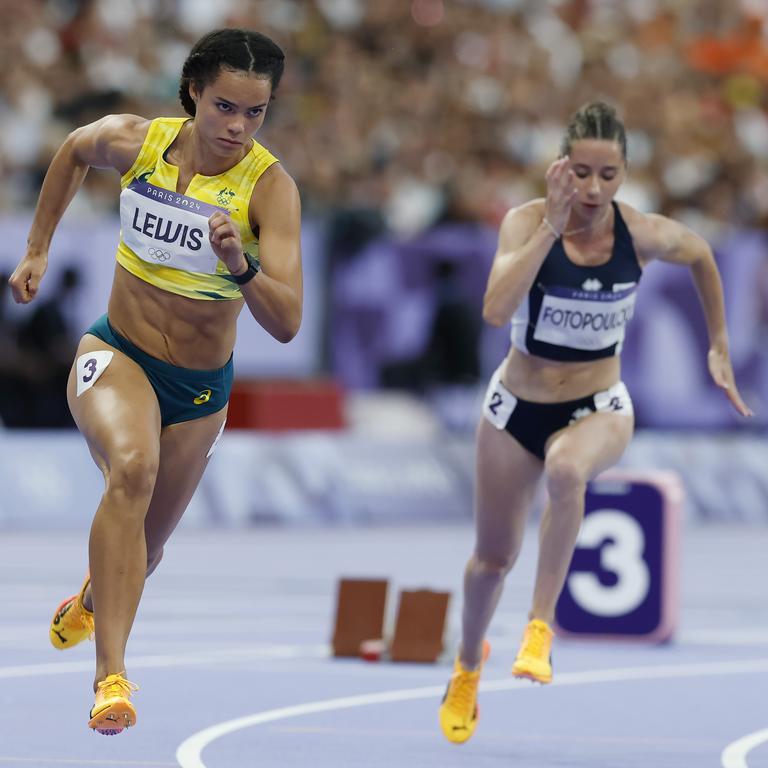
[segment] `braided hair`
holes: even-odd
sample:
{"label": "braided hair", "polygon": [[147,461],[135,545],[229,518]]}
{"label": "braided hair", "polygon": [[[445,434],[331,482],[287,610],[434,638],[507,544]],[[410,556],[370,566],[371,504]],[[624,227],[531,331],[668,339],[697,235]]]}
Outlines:
{"label": "braided hair", "polygon": [[217,78],[222,68],[237,71],[249,72],[269,79],[273,93],[277,89],[284,70],[284,53],[276,43],[266,36],[255,31],[233,28],[228,28],[212,31],[204,36],[194,45],[183,66],[179,90],[179,97],[184,110],[193,117],[196,112],[196,105],[189,93],[190,84],[194,86],[200,92]]}

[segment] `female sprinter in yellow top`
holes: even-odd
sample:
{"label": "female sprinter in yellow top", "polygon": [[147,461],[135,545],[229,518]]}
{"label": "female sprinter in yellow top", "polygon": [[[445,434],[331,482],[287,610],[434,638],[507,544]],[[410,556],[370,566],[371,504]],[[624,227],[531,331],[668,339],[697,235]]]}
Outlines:
{"label": "female sprinter in yellow top", "polygon": [[55,228],[90,167],[113,168],[121,174],[121,233],[108,314],[97,320],[81,339],[68,384],[69,407],[105,480],[105,491],[93,520],[89,546],[90,573],[78,595],[64,601],[54,615],[49,634],[56,648],[71,648],[95,630],[96,651],[95,700],[89,726],[102,734],[115,734],[137,722],[131,694],[136,687],[126,679],[124,653],[145,580],[161,560],[164,545],[186,509],[225,423],[232,378],[232,356],[238,315],[245,304],[258,323],[280,342],[289,342],[299,330],[302,313],[302,279],[300,249],[300,202],[296,185],[274,156],[252,138],[263,122],[284,68],[284,53],[271,39],[252,31],[223,28],[198,40],[183,66],[179,96],[189,118],[144,119],[133,115],[111,115],[73,131],[57,152],[45,177],[23,259],[9,280],[17,303],[33,301],[47,267],[49,247]]}

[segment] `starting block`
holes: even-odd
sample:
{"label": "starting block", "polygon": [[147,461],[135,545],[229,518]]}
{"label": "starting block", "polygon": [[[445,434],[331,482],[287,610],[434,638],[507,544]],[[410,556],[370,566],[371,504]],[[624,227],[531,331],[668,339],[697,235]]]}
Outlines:
{"label": "starting block", "polygon": [[602,474],[588,485],[585,501],[585,515],[564,587],[556,606],[555,625],[558,636],[662,642],[669,640],[677,626],[679,603],[679,544],[683,496],[682,482],[676,473],[666,471],[630,472],[612,470]]}
{"label": "starting block", "polygon": [[348,579],[340,579],[338,588],[335,627],[332,640],[333,654],[337,657],[359,657],[361,643],[367,640],[383,637],[388,581],[379,579],[375,580]]}
{"label": "starting block", "polygon": [[404,661],[428,663],[435,663],[443,650],[443,638],[450,597],[450,593],[422,589],[415,591],[401,591],[393,639],[390,650],[390,656],[393,661]]}
{"label": "starting block", "polygon": [[333,655],[337,657],[361,657],[373,661],[384,657],[400,662],[435,663],[442,652],[450,593],[425,589],[400,591],[394,630],[390,644],[385,639],[385,626],[388,580],[342,578],[339,583],[334,631],[332,641]]}

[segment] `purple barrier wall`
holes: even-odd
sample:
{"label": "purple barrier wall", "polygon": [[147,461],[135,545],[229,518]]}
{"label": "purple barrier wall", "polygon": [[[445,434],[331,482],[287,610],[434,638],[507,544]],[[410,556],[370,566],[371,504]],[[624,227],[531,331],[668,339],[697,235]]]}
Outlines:
{"label": "purple barrier wall", "polygon": [[[434,344],[438,311],[447,293],[467,309],[466,317],[480,318],[483,292],[496,244],[496,232],[476,224],[446,224],[406,242],[387,238],[374,241],[353,258],[337,266],[332,283],[332,358],[334,371],[345,385],[352,388],[374,388],[386,382],[382,376],[396,365],[418,371]],[[709,378],[706,361],[707,341],[705,323],[688,270],[677,266],[653,262],[644,272],[635,315],[623,351],[623,376],[633,396],[639,426],[670,427],[733,427],[743,424]],[[764,233],[736,232],[723,237],[714,247],[725,290],[732,355],[740,390],[757,414],[750,428],[768,425],[768,344],[765,340],[768,323],[768,245]],[[508,349],[508,328],[496,329],[482,325],[476,341],[482,377],[487,378]],[[412,375],[401,380],[424,383],[424,377]],[[445,264],[450,265],[450,283],[445,282]]]}

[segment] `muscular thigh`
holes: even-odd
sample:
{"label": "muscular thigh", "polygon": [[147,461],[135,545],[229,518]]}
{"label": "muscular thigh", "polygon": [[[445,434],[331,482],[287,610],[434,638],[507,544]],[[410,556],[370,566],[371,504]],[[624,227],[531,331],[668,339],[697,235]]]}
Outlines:
{"label": "muscular thigh", "polygon": [[[155,393],[140,366],[121,352],[94,336],[86,334],[80,342],[68,381],[67,394],[70,410],[79,429],[84,436],[95,460],[105,473],[118,456],[142,454],[152,463],[156,463],[159,449],[160,413]],[[99,353],[109,353],[113,355],[107,360]]]}
{"label": "muscular thigh", "polygon": [[160,462],[153,495],[146,521],[148,546],[161,546],[176,526],[190,501],[207,465],[213,445],[220,433],[226,419],[227,407],[205,417],[170,425],[163,428],[160,439]]}
{"label": "muscular thigh", "polygon": [[477,440],[475,506],[478,555],[503,559],[517,548],[522,537],[529,508],[543,470],[543,462],[524,448],[507,431],[498,429],[482,417],[478,429]]}
{"label": "muscular thigh", "polygon": [[631,439],[634,427],[633,416],[606,412],[597,412],[583,418],[552,435],[546,445],[546,462],[549,467],[560,461],[566,461],[576,469],[585,480],[590,480],[602,471],[613,465],[620,459]]}

